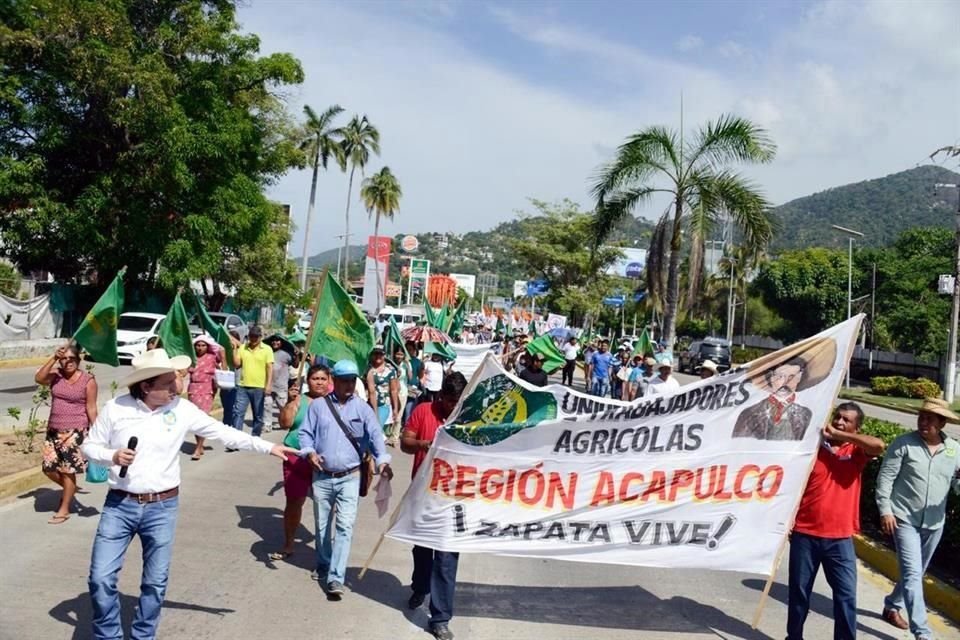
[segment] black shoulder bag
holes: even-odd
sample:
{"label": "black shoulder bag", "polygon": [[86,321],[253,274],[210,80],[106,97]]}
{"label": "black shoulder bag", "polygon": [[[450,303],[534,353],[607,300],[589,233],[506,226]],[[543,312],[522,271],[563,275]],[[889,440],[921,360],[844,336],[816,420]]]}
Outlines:
{"label": "black shoulder bag", "polygon": [[358,440],[351,434],[328,395],[324,398],[331,413],[334,417],[344,434],[352,444],[358,454],[360,461],[360,484],[359,493],[360,497],[365,497],[368,493],[373,481],[373,477],[375,470],[375,462],[373,457],[367,451],[362,451]]}

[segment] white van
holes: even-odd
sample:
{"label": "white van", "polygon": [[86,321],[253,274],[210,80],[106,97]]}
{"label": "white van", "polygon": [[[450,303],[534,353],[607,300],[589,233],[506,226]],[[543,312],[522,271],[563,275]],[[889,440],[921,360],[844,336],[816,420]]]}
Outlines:
{"label": "white van", "polygon": [[414,326],[420,321],[423,316],[423,310],[406,307],[400,308],[385,306],[380,311],[378,318],[380,321],[389,323],[390,316],[392,317],[401,331]]}

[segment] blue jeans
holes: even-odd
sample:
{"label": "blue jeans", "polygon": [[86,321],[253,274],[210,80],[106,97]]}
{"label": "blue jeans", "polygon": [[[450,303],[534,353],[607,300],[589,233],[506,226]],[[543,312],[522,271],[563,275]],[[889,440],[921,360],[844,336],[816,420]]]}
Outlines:
{"label": "blue jeans", "polygon": [[802,640],[804,624],[808,614],[813,585],[821,564],[833,594],[834,640],[853,640],[856,635],[856,615],[857,569],[855,551],[851,538],[825,538],[793,532],[790,541],[787,640]]}
{"label": "blue jeans", "polygon": [[126,551],[134,535],[141,538],[143,566],[140,595],[130,633],[131,640],[146,640],[155,638],[167,583],[178,510],[178,497],[158,502],[143,504],[110,491],[106,498],[93,545],[91,565],[88,583],[93,612],[93,637],[97,640],[122,640],[124,636],[121,624],[121,607],[117,584],[118,575],[123,565]]}
{"label": "blue jeans", "polygon": [[[313,491],[316,540],[316,551],[318,579],[323,585],[333,582],[343,583],[352,540],[353,529],[357,514],[359,498],[360,478],[358,472],[335,479],[326,473],[314,472],[312,485]],[[336,514],[332,511],[336,505]]]}
{"label": "blue jeans", "polygon": [[429,548],[414,546],[412,551],[414,563],[411,588],[417,594],[430,594],[430,608],[431,616],[429,622],[431,626],[449,622],[453,615],[453,608],[459,553],[436,551]]}
{"label": "blue jeans", "polygon": [[244,421],[248,405],[252,406],[253,416],[253,420],[252,435],[257,436],[261,435],[263,425],[264,403],[264,389],[257,387],[248,387],[238,386],[235,391],[236,395],[234,406],[233,425],[237,430],[243,431]]}
{"label": "blue jeans", "polygon": [[923,577],[932,556],[940,540],[943,531],[942,527],[935,530],[917,528],[898,519],[894,537],[900,577],[891,593],[885,598],[884,605],[885,609],[906,610],[911,633],[920,637],[933,635],[928,623],[923,591]]}
{"label": "blue jeans", "polygon": [[609,391],[610,387],[610,383],[609,378],[605,377],[601,378],[594,377],[592,380],[591,391],[592,396],[605,397]]}
{"label": "blue jeans", "polygon": [[232,389],[220,389],[221,402],[223,409],[223,415],[222,422],[233,427],[234,421],[234,406],[236,399],[236,388]]}

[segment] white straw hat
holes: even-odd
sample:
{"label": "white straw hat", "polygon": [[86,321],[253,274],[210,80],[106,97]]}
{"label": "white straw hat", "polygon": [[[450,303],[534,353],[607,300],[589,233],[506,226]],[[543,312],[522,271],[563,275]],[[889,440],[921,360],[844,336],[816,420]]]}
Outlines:
{"label": "white straw hat", "polygon": [[189,368],[192,364],[191,358],[187,356],[176,356],[171,358],[163,348],[157,348],[143,353],[132,360],[133,371],[125,377],[119,386],[124,387],[129,387],[135,384],[163,374]]}

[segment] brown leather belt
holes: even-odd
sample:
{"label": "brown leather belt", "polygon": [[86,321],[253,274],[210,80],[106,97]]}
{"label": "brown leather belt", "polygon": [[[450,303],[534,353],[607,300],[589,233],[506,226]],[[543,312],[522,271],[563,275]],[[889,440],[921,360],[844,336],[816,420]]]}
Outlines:
{"label": "brown leather belt", "polygon": [[344,477],[354,473],[360,468],[359,465],[355,467],[346,471],[334,472],[323,471],[322,473],[332,478],[337,478]]}
{"label": "brown leather belt", "polygon": [[141,504],[163,501],[178,496],[179,492],[179,487],[175,487],[171,489],[156,493],[140,494],[136,494],[117,489],[111,489],[109,492],[121,495],[126,498],[132,499]]}

